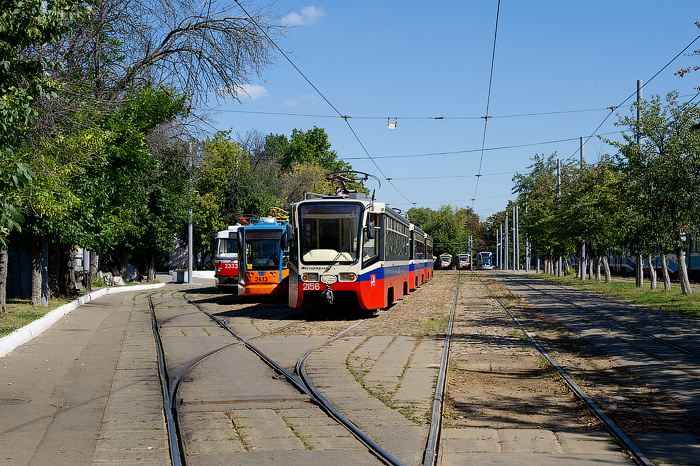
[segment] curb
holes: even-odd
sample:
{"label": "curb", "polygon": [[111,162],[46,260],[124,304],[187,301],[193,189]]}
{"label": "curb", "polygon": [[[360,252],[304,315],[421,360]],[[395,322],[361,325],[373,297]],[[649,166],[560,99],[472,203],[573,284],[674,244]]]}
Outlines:
{"label": "curb", "polygon": [[84,304],[107,294],[111,294],[132,291],[139,291],[158,288],[165,286],[165,283],[156,283],[158,284],[127,286],[116,288],[104,288],[80,297],[80,298],[57,308],[51,311],[42,317],[0,339],[0,359],[19,346],[29,341],[49,328],[62,317]]}

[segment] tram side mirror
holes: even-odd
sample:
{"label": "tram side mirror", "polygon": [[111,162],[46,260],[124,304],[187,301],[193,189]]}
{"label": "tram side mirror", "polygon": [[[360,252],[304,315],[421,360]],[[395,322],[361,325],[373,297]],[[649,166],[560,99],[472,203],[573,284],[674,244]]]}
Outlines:
{"label": "tram side mirror", "polygon": [[237,240],[239,248],[243,245],[243,231],[240,227],[237,231]]}
{"label": "tram side mirror", "polygon": [[294,241],[294,230],[291,224],[287,224],[286,227],[286,233],[287,241],[289,242]]}
{"label": "tram side mirror", "polygon": [[370,239],[374,239],[375,237],[375,226],[373,222],[368,222],[367,229],[367,238]]}

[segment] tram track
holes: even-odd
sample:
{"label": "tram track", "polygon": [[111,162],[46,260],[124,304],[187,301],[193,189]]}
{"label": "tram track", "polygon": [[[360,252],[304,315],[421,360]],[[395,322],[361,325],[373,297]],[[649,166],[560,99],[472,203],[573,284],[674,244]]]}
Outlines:
{"label": "tram track", "polygon": [[649,466],[653,464],[642,451],[605,413],[585,392],[574,380],[574,379],[563,367],[559,365],[549,353],[539,344],[534,334],[528,330],[525,326],[481,278],[480,276],[472,271],[481,283],[527,337],[532,344],[555,369],[572,391],[591,411],[602,424],[609,433],[614,436],[629,453],[635,462],[640,465]]}
{"label": "tram track", "polygon": [[[313,350],[340,337],[363,322],[361,321],[352,324],[342,331],[330,337],[301,357],[297,365],[300,369],[301,376],[288,371],[251,342],[260,339],[292,326],[295,322],[279,327],[269,332],[251,337],[244,338],[231,328],[227,322],[202,309],[198,304],[184,296],[188,302],[231,335],[237,341],[220,347],[194,358],[176,376],[168,375],[167,364],[164,356],[161,371],[165,380],[170,381],[164,389],[164,402],[168,419],[169,429],[174,433],[169,435],[173,464],[188,464],[186,449],[183,445],[182,437],[180,433],[178,408],[182,401],[177,398],[177,390],[188,371],[204,360],[214,355],[236,346],[243,346],[255,355],[301,393],[306,395],[332,418],[346,428],[385,464],[402,464],[399,460],[375,443],[329,404],[313,387],[304,371],[304,364]],[[157,341],[161,339],[157,322],[154,328],[157,335]],[[165,356],[162,345],[158,345],[160,354]],[[176,316],[164,320],[171,321]],[[261,401],[270,401],[262,397]],[[154,316],[156,310],[153,306]]]}
{"label": "tram track", "polygon": [[697,349],[700,345],[700,323],[691,318],[681,319],[672,314],[652,309],[635,308],[635,312],[631,314],[629,305],[621,302],[606,300],[595,297],[584,300],[573,290],[553,285],[535,287],[530,280],[519,277],[509,277],[510,281],[526,288],[531,293],[537,293],[547,298],[550,304],[558,307],[574,318],[592,327],[605,328],[605,331],[621,342],[641,352],[659,362],[674,368],[695,380],[700,379],[700,353]]}
{"label": "tram track", "polygon": [[[173,432],[170,436],[173,464],[189,464],[179,422],[179,406],[189,403],[178,395],[178,390],[190,371],[204,360],[235,347],[245,346],[248,350],[254,353],[276,372],[282,376],[301,393],[309,396],[313,403],[319,406],[333,419],[343,425],[384,464],[401,465],[406,464],[387,449],[376,443],[371,437],[343,415],[314,386],[306,370],[306,362],[316,350],[328,344],[364,323],[366,319],[353,323],[343,330],[326,339],[304,353],[298,360],[293,373],[285,369],[251,342],[289,328],[297,322],[292,322],[264,334],[242,337],[229,327],[227,320],[231,317],[220,318],[204,310],[195,302],[183,295],[189,304],[195,307],[210,320],[231,335],[237,341],[218,346],[196,357],[192,356],[188,364],[179,366],[176,374],[168,372],[167,353],[162,342],[161,329],[158,319],[158,303],[154,303],[153,296],[149,297],[153,318],[153,327],[158,343],[158,352],[162,360],[161,366],[162,379],[167,382],[163,387],[165,409],[168,419],[169,430]],[[441,423],[445,379],[449,350],[449,341],[445,346],[438,380],[434,407],[435,413],[431,423],[435,428],[430,431],[423,455],[425,459],[423,464],[436,464],[439,435],[439,427]],[[160,323],[172,323],[182,317],[192,318],[192,312],[181,312],[174,315],[164,316]],[[452,315],[456,304],[459,288],[458,278],[452,305]],[[168,306],[173,308],[173,303],[169,301]]]}

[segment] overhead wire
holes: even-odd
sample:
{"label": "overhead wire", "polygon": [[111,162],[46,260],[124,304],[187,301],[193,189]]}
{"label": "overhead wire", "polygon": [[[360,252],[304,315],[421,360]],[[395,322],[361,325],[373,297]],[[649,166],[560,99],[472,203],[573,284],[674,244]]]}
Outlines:
{"label": "overhead wire", "polygon": [[486,111],[484,118],[484,126],[482,140],[482,148],[479,163],[479,168],[476,177],[477,177],[474,195],[472,199],[472,207],[478,191],[479,184],[479,180],[481,176],[481,172],[483,160],[483,156],[487,131],[488,121],[490,117],[489,114],[493,77],[495,58],[500,10],[500,0],[499,0],[497,6],[492,52],[489,81],[487,98]]}
{"label": "overhead wire", "polygon": [[[610,108],[593,108],[591,109],[565,110],[555,111],[535,112],[515,114],[494,115],[489,118],[493,119],[518,118],[522,117],[545,116],[591,112],[596,112],[608,110]],[[262,115],[285,116],[334,119],[340,117],[337,115],[310,114],[286,112],[274,112],[243,110],[221,109],[212,109],[217,112],[226,113],[257,114]],[[406,116],[397,115],[397,118],[404,120],[481,120],[483,117],[478,116]],[[386,116],[358,115],[352,115],[353,120],[369,119],[376,120],[386,120]]]}
{"label": "overhead wire", "polygon": [[236,3],[273,46],[291,65],[316,92],[340,117],[344,119],[347,126],[367,156],[380,173],[401,196],[409,202],[411,202],[391,181],[381,169],[377,163],[372,157],[348,120],[350,117],[341,113],[297,66],[267,33],[247,11],[240,3],[239,0],[235,0]]}
{"label": "overhead wire", "polygon": [[[649,79],[645,82],[642,82],[642,89],[651,82],[669,66],[700,38],[700,33],[693,40],[669,61]],[[630,99],[636,95],[637,91],[636,90],[632,93],[619,104],[616,106],[610,107],[610,112],[589,136],[585,138],[583,144],[584,146],[592,137],[596,135],[598,131],[610,117],[616,109],[622,106]],[[567,160],[571,159],[576,156],[580,149],[572,154]]]}
{"label": "overhead wire", "polygon": [[[413,154],[374,156],[375,159],[405,158],[422,157],[444,156],[460,154],[471,153],[486,151],[493,151],[513,149],[528,147],[551,144],[555,144],[565,142],[569,142],[580,139],[580,137],[576,137],[574,138],[566,138],[555,140],[520,144],[477,149],[468,149],[418,154]],[[613,131],[606,133],[600,133],[603,135],[617,134],[622,131]],[[361,158],[354,158],[344,158],[344,160],[358,160]]]}

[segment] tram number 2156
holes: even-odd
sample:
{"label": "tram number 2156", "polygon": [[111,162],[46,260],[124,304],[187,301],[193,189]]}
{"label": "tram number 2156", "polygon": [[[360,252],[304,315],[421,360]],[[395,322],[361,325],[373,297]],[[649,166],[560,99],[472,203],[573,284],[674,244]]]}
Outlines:
{"label": "tram number 2156", "polygon": [[321,290],[322,285],[318,282],[312,282],[308,283],[304,282],[302,286],[302,290],[305,291],[317,291]]}

